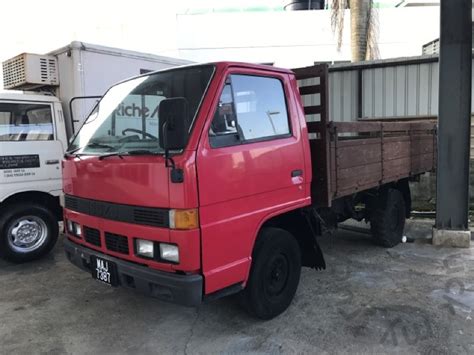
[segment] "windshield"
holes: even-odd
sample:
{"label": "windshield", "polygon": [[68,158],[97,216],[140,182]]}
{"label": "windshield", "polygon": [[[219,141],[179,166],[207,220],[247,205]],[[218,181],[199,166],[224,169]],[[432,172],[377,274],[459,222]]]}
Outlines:
{"label": "windshield", "polygon": [[193,122],[197,114],[201,102],[214,70],[214,66],[197,66],[169,70],[135,78],[113,86],[105,95],[85,122],[67,150],[76,154],[83,154],[100,155],[118,153],[152,153],[159,154],[164,152],[159,146],[158,135],[159,119],[158,115],[160,102],[165,99],[172,98],[185,98],[188,103],[189,121]]}

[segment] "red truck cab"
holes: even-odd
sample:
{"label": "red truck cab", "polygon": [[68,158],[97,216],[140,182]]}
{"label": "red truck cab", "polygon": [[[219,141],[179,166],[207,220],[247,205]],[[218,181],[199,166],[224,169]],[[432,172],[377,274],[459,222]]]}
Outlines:
{"label": "red truck cab", "polygon": [[[289,70],[254,64],[221,62],[187,66],[146,74],[117,84],[108,91],[75,137],[63,162],[63,172],[65,200],[64,219],[67,236],[64,247],[69,260],[103,283],[128,287],[160,299],[193,306],[207,300],[242,291],[242,302],[253,315],[266,319],[276,316],[289,306],[298,286],[301,265],[324,269],[325,263],[315,237],[323,232],[322,219],[312,207],[312,176],[315,157],[311,155],[307,125],[295,74]],[[343,212],[337,212],[333,219],[340,220]]]}

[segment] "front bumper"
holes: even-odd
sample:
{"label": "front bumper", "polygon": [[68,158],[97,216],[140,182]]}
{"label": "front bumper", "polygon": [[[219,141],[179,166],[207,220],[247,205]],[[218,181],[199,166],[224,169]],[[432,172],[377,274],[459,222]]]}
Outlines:
{"label": "front bumper", "polygon": [[117,267],[118,281],[120,286],[134,289],[148,296],[154,297],[165,301],[188,306],[196,306],[202,303],[203,295],[203,279],[201,275],[183,275],[156,270],[116,258],[79,245],[65,238],[64,246],[66,254],[70,262],[87,272],[91,273],[90,259],[91,255],[97,256],[115,263]]}

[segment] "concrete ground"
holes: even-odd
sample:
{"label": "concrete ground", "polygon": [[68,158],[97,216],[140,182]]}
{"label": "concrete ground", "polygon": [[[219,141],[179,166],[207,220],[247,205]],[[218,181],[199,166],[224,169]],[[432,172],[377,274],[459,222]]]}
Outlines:
{"label": "concrete ground", "polygon": [[273,320],[265,322],[253,319],[241,310],[235,297],[220,300],[194,308],[186,308],[143,297],[129,290],[108,288],[96,282],[88,275],[68,263],[63,253],[61,239],[52,254],[42,260],[22,265],[13,265],[0,260],[0,354],[58,353],[243,353],[381,353],[466,354],[474,352],[474,249],[433,248],[423,237],[429,235],[430,224],[410,223],[407,228],[407,234],[423,238],[413,243],[406,243],[389,250],[374,246],[366,234],[341,229],[334,238],[321,238],[321,246],[325,254],[328,267],[325,271],[303,270],[300,286],[293,303],[285,313]]}

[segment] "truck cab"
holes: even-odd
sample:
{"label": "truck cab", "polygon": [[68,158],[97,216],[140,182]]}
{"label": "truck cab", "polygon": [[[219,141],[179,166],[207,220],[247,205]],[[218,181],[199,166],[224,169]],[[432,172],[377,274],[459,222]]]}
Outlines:
{"label": "truck cab", "polygon": [[68,144],[63,113],[60,101],[54,96],[38,94],[0,93],[0,235],[0,255],[16,261],[24,261],[47,252],[56,243],[58,223],[62,216],[59,201],[61,193],[61,161]]}
{"label": "truck cab", "polygon": [[[385,131],[381,123],[339,126],[346,137],[338,138],[337,130],[326,124],[327,67],[297,71],[304,79],[314,72],[320,76],[319,83],[300,89],[294,71],[255,64],[220,62],[187,66],[146,74],[120,83],[110,88],[86,121],[70,145],[63,161],[63,186],[65,197],[64,221],[67,235],[65,250],[69,261],[107,285],[128,287],[157,298],[190,306],[234,293],[240,293],[243,304],[250,313],[262,319],[274,318],[289,306],[298,286],[301,267],[325,268],[325,261],[315,238],[346,218],[374,219],[385,242],[399,241],[403,230],[409,193],[407,179],[410,174],[431,169],[431,165],[417,166],[418,159],[404,167],[407,158],[403,154],[415,154],[424,144],[420,137],[433,140],[432,130],[418,135],[419,127],[408,123],[402,131],[395,122]],[[392,169],[397,173],[388,175],[385,166],[362,158],[366,147],[371,147],[369,158],[403,162]],[[303,108],[301,94],[320,93],[321,107]],[[369,177],[351,176],[359,171],[359,165],[374,169]],[[306,123],[305,113],[320,114],[320,122]],[[343,139],[344,161],[339,163],[338,139]],[[386,138],[396,149],[383,154]],[[419,142],[416,149],[404,149],[413,139]],[[432,150],[424,149],[423,157],[433,156]]]}

